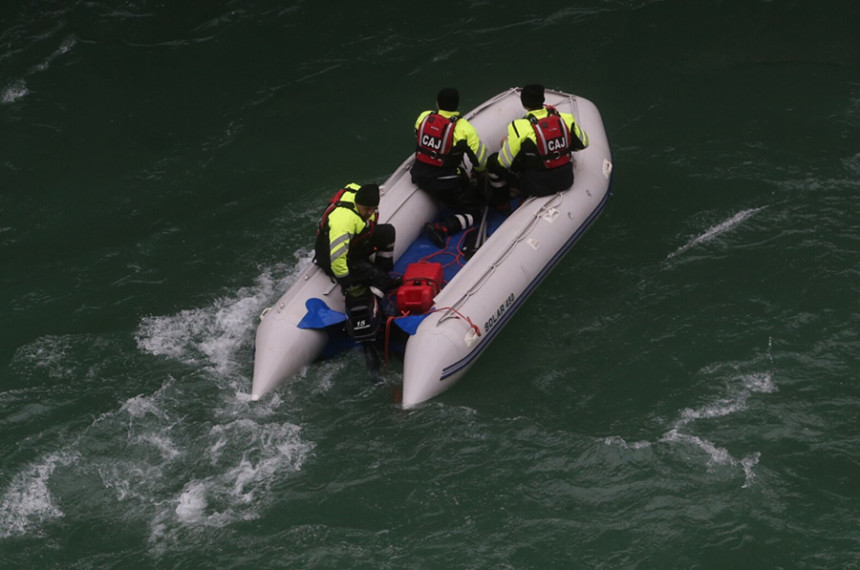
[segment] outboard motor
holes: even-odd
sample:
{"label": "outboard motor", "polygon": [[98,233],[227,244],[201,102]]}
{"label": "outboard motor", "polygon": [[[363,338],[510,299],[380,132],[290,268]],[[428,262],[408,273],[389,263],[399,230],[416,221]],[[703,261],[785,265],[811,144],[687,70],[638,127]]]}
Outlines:
{"label": "outboard motor", "polygon": [[346,316],[347,314],[346,328],[349,335],[358,342],[374,341],[380,328],[382,316],[378,300],[369,290],[366,294],[358,296],[347,296],[345,300]]}
{"label": "outboard motor", "polygon": [[381,327],[384,317],[377,296],[368,288],[367,292],[358,296],[348,295],[345,300],[345,306],[347,318],[346,325],[346,330],[352,339],[362,344],[368,369],[376,372],[380,366],[379,356],[374,345]]}

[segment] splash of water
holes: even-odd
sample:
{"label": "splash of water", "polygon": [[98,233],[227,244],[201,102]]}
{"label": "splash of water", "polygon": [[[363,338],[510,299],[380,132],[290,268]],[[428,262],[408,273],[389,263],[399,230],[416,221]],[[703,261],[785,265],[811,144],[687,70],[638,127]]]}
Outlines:
{"label": "splash of water", "polygon": [[29,94],[29,91],[24,80],[16,80],[4,87],[0,93],[0,104],[12,104]]}
{"label": "splash of water", "polygon": [[0,499],[0,539],[25,534],[38,535],[41,525],[47,521],[62,517],[63,513],[56,504],[49,487],[49,479],[58,466],[71,464],[77,456],[76,452],[65,451],[50,453],[39,461],[32,463],[15,477]]}
{"label": "splash of water", "polygon": [[[244,366],[246,359],[237,357],[244,350],[256,322],[256,317],[278,292],[286,290],[288,286],[310,262],[310,257],[301,257],[298,264],[283,278],[277,279],[273,275],[284,270],[283,266],[263,271],[254,286],[242,288],[234,295],[218,298],[209,306],[185,310],[173,315],[147,317],[142,320],[136,335],[139,350],[155,355],[166,356],[191,365],[203,365],[211,367],[218,376],[225,377],[235,373],[240,366]],[[297,258],[305,252],[297,252]]]}
{"label": "splash of water", "polygon": [[709,228],[703,233],[697,236],[687,243],[668,255],[666,259],[669,260],[683,253],[696,246],[709,242],[718,236],[731,230],[750,217],[766,207],[761,207],[743,210],[737,213],[730,218]]}
{"label": "splash of water", "polygon": [[[755,477],[754,469],[760,458],[760,452],[752,452],[737,460],[727,449],[719,446],[705,438],[689,433],[687,428],[697,421],[728,417],[747,409],[749,400],[753,394],[768,394],[777,390],[771,370],[762,372],[739,374],[730,384],[729,393],[695,408],[686,408],[680,411],[679,416],[659,439],[657,443],[676,444],[694,447],[704,452],[708,465],[725,465],[742,467],[744,474],[743,489],[751,486]],[[604,444],[631,450],[637,450],[650,447],[653,443],[646,441],[629,443],[619,436],[611,436],[603,439]],[[769,338],[766,355],[769,365],[773,364],[771,352],[773,338]]]}

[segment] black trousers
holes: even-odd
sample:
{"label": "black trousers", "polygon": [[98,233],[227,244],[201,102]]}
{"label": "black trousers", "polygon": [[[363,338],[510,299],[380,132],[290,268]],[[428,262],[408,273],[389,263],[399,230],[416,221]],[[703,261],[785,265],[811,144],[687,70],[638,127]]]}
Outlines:
{"label": "black trousers", "polygon": [[478,198],[467,177],[456,169],[448,169],[436,167],[420,162],[416,160],[410,171],[412,182],[448,209],[454,214],[469,214],[476,218],[480,216],[482,210]]}
{"label": "black trousers", "polygon": [[488,158],[488,169],[492,178],[497,181],[494,185],[498,194],[503,195],[508,194],[505,186],[518,189],[523,196],[547,196],[567,189],[573,185],[574,177],[572,163],[554,169],[530,168],[523,168],[515,161],[513,168],[508,170],[498,164],[497,153]]}
{"label": "black trousers", "polygon": [[574,178],[572,164],[568,164],[561,167],[555,168],[548,170],[525,170],[517,174],[517,180],[518,186],[521,193],[528,196],[545,196],[566,190],[573,185]]}

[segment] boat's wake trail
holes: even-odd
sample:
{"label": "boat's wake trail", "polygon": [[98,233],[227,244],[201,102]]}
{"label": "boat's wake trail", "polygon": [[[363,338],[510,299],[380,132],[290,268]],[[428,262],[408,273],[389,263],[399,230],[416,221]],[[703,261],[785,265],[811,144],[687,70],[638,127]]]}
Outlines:
{"label": "boat's wake trail", "polygon": [[[222,378],[229,378],[248,363],[246,351],[257,317],[265,306],[292,282],[310,260],[299,259],[297,266],[291,268],[280,266],[263,271],[253,286],[244,287],[233,294],[215,299],[209,306],[182,310],[174,315],[151,316],[143,318],[136,335],[137,347],[145,353],[169,357],[190,365],[206,367]],[[279,278],[274,275],[286,275]]]}
{"label": "boat's wake trail", "polygon": [[[281,400],[273,398],[250,409],[240,396],[242,388],[251,387],[246,374],[253,337],[251,332],[260,310],[293,281],[306,265],[307,252],[299,253],[295,264],[281,264],[264,270],[254,284],[214,300],[206,306],[183,310],[175,314],[143,318],[134,335],[139,352],[190,365],[190,371],[169,361],[165,367],[136,366],[133,372],[115,363],[125,359],[116,345],[97,337],[46,337],[18,351],[15,362],[22,370],[57,383],[114,382],[116,374],[129,374],[139,387],[160,381],[160,389],[127,397],[118,409],[106,410],[83,428],[64,426],[62,451],[50,451],[20,466],[0,488],[0,540],[12,536],[39,536],[45,526],[65,517],[99,517],[131,525],[149,524],[151,554],[158,556],[190,542],[203,539],[234,523],[259,518],[271,505],[270,487],[301,469],[314,444],[303,437],[300,427],[276,412]],[[140,354],[125,355],[130,362],[141,362]],[[212,395],[213,380],[221,388]],[[119,359],[101,353],[121,354]],[[69,354],[85,353],[73,360]]]}
{"label": "boat's wake trail", "polygon": [[712,240],[716,237],[726,232],[731,230],[748,218],[766,207],[761,207],[743,210],[737,213],[730,218],[709,228],[703,233],[697,236],[687,243],[668,255],[667,260],[671,259],[687,251],[692,248]]}
{"label": "boat's wake trail", "polygon": [[[741,362],[716,363],[700,371],[705,376],[713,379],[711,383],[721,381],[726,387],[726,393],[720,397],[714,397],[698,407],[684,409],[656,443],[685,448],[697,448],[706,457],[708,466],[742,467],[744,474],[743,488],[751,487],[755,476],[754,469],[760,458],[760,452],[754,451],[737,460],[727,449],[694,432],[706,433],[720,427],[724,429],[731,425],[731,420],[721,421],[734,415],[747,412],[754,397],[759,394],[766,394],[778,391],[772,375],[771,338],[766,356],[765,371],[753,371],[749,368],[761,368],[761,363],[756,361],[752,364]],[[648,441],[628,442],[618,435],[604,438],[604,444],[635,450],[651,447],[655,443]],[[707,427],[697,428],[697,422],[705,423]]]}

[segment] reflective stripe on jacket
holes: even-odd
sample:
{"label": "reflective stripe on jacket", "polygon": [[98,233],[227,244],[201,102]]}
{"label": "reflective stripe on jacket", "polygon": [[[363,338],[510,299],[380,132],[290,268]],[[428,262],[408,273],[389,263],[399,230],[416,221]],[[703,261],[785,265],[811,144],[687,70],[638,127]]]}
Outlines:
{"label": "reflective stripe on jacket", "polygon": [[353,240],[370,229],[378,213],[374,213],[370,220],[366,221],[362,219],[355,207],[355,193],[361,186],[357,184],[351,183],[345,187],[346,191],[341,195],[339,201],[329,208],[321,221],[320,230],[324,232],[327,225],[330,263],[332,272],[335,278],[339,279],[349,276],[347,257]]}
{"label": "reflective stripe on jacket", "polygon": [[[509,124],[506,137],[498,156],[498,163],[506,169],[511,169],[514,161],[523,149],[523,144],[530,140],[529,146],[533,145],[532,150],[539,148],[535,131],[529,118],[533,117],[538,121],[547,117],[551,112],[545,107],[541,109],[529,111],[525,117],[517,119]],[[563,119],[570,132],[570,142],[567,152],[581,150],[587,147],[589,143],[588,134],[580,128],[571,114],[559,112],[559,116]]]}

